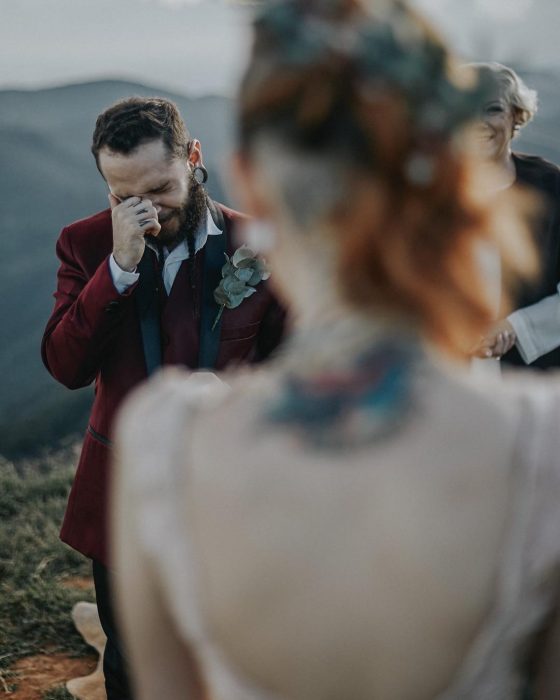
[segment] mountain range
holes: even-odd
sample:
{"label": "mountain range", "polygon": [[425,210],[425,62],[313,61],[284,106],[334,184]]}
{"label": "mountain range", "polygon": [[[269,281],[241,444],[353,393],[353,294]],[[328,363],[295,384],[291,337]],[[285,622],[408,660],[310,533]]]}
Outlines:
{"label": "mountain range", "polygon": [[[210,176],[208,188],[211,197],[227,203],[223,176],[233,140],[233,104],[226,97],[204,97],[190,98],[149,86],[119,81],[98,81],[36,91],[0,90],[0,189],[3,199],[0,209],[3,254],[0,258],[0,313],[2,318],[0,352],[0,453],[10,456],[32,451],[83,430],[91,400],[91,390],[70,391],[59,385],[48,375],[40,360],[40,339],[52,307],[58,262],[55,255],[55,243],[62,226],[107,207],[106,186],[96,169],[89,147],[96,115],[119,98],[134,95],[159,95],[176,101],[193,136],[200,140]],[[560,163],[560,142],[556,134],[560,118],[560,99],[557,93],[557,74],[534,72],[524,74],[528,84],[540,92],[541,108],[537,119],[523,131],[516,148]]]}

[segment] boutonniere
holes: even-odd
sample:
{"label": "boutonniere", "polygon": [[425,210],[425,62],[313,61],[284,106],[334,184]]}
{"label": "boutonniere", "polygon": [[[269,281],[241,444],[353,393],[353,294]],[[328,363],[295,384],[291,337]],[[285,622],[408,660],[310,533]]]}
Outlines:
{"label": "boutonniere", "polygon": [[249,247],[244,245],[235,251],[231,258],[225,253],[226,262],[222,268],[222,279],[214,292],[214,298],[220,308],[212,327],[213,331],[222,315],[225,308],[230,309],[236,308],[247,298],[256,292],[256,285],[270,277],[270,273],[264,260],[257,257]]}

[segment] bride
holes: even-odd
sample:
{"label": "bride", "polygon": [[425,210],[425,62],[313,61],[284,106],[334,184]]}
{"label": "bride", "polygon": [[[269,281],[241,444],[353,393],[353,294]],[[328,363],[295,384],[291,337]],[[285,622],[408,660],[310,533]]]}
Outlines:
{"label": "bride", "polygon": [[[503,270],[523,274],[533,257],[510,194],[487,199],[461,131],[477,115],[484,94],[475,78],[465,84],[440,40],[402,3],[358,0],[287,0],[264,4],[255,22],[253,51],[239,97],[239,143],[235,179],[247,210],[254,216],[277,290],[292,308],[295,332],[282,354],[258,374],[234,371],[222,377],[168,370],[133,395],[122,414],[117,433],[117,478],[113,508],[117,594],[139,699],[284,700],[511,700],[520,696],[535,637],[549,623],[556,608],[560,558],[560,383],[528,377],[481,386],[469,375],[467,351],[492,321],[493,309],[478,265],[480,246],[494,243],[496,226],[508,226],[508,249],[502,252]],[[556,697],[552,679],[541,673],[540,698]]]}

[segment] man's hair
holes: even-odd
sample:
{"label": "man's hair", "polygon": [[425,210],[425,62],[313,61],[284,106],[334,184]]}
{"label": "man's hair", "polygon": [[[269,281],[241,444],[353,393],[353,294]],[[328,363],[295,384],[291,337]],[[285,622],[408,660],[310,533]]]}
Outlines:
{"label": "man's hair", "polygon": [[190,148],[190,135],[176,105],[169,100],[153,97],[132,97],[119,101],[100,114],[97,119],[93,135],[91,150],[99,170],[99,154],[103,147],[120,154],[128,154],[145,142],[161,139],[167,148],[170,158],[187,156]]}

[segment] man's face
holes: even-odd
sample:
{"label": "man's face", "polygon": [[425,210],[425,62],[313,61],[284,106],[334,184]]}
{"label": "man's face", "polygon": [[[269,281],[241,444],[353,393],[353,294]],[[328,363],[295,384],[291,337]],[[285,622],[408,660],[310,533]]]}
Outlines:
{"label": "man's face", "polygon": [[106,148],[102,148],[99,154],[99,162],[100,168],[112,194],[122,201],[133,196],[141,196],[152,201],[158,212],[158,219],[162,229],[157,239],[163,243],[173,242],[179,235],[184,222],[184,213],[188,205],[192,179],[187,159],[171,158],[165,145],[162,140],[153,140],[140,145],[129,154],[116,153]]}

